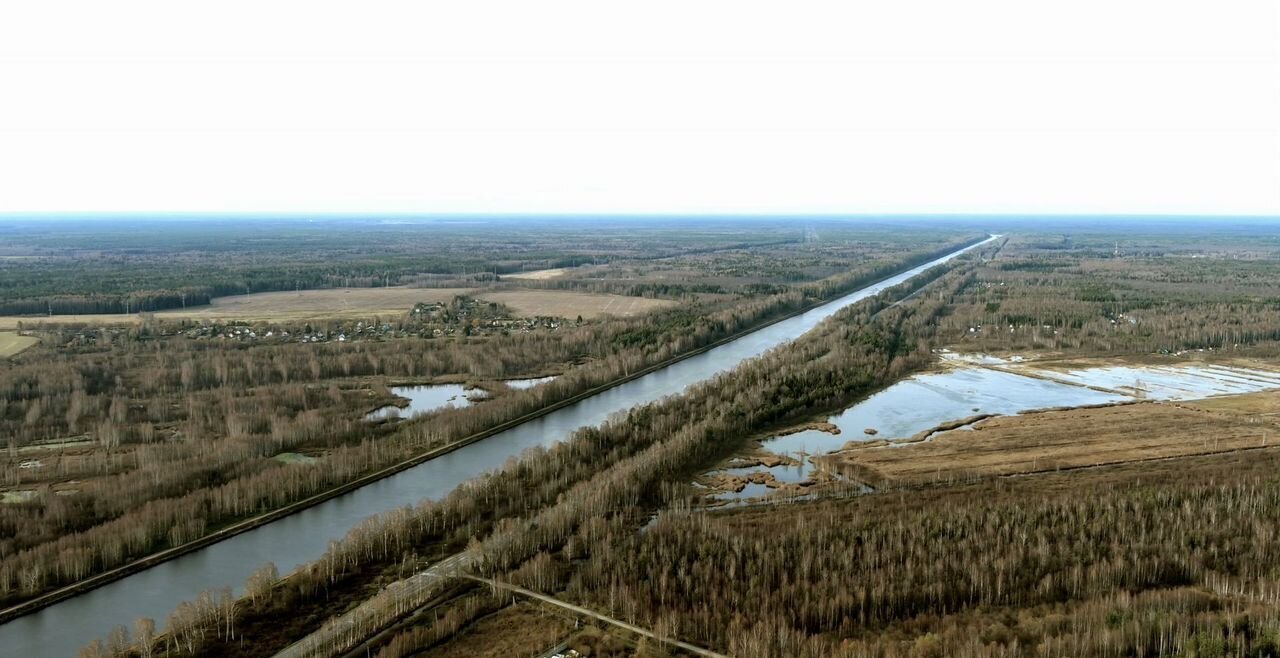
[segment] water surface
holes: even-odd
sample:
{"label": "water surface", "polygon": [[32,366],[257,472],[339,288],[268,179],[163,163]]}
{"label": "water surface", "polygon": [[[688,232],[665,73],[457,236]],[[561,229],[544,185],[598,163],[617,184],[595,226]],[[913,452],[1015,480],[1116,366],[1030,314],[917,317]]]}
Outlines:
{"label": "water surface", "polygon": [[[758,466],[722,469],[709,473],[745,476],[761,471],[770,472],[779,483],[802,483],[812,478],[813,468],[807,456],[837,451],[850,441],[909,438],[943,423],[981,414],[1008,415],[1051,407],[1076,407],[1136,400],[1175,401],[1248,393],[1280,388],[1280,373],[1222,365],[1176,364],[1161,366],[1110,366],[1064,370],[1056,370],[990,356],[947,353],[944,358],[953,363],[966,364],[943,372],[918,375],[902,380],[826,419],[842,431],[838,435],[813,429],[763,440],[762,449],[798,459],[801,465]],[[772,492],[765,485],[751,483],[744,491],[717,493],[718,500],[740,500]],[[996,366],[1001,369],[990,369],[979,365]]]}
{"label": "water surface", "polygon": [[384,406],[366,415],[364,419],[370,421],[411,418],[447,407],[460,408],[468,407],[475,401],[487,396],[485,392],[479,389],[468,390],[464,386],[456,384],[444,384],[440,385],[422,385],[391,387],[390,391],[395,395],[408,400],[408,404],[402,407],[391,405]]}
{"label": "water surface", "polygon": [[[840,449],[849,441],[908,438],[946,422],[980,414],[1015,414],[1032,409],[1062,406],[1085,406],[1133,399],[1125,394],[1100,392],[1084,387],[976,367],[952,369],[944,372],[918,375],[897,382],[826,420],[841,430],[839,435],[811,429],[762,441],[762,447],[769,452],[794,456],[801,461],[800,465],[763,466],[721,470],[713,472],[745,475],[755,471],[768,471],[780,482],[804,482],[811,477],[813,467],[805,455],[825,454]],[[755,485],[742,492],[726,492],[716,497],[729,500],[758,496],[761,485]],[[866,433],[868,429],[876,430],[874,435]]]}
{"label": "water surface", "polygon": [[555,375],[536,378],[504,380],[504,383],[509,387],[521,390],[529,389],[556,379]]}

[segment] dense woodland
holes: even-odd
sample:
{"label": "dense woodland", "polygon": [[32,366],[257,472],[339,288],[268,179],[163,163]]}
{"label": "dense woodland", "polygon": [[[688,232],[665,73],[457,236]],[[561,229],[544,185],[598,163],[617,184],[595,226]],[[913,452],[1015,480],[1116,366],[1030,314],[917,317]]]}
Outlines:
{"label": "dense woodland", "polygon": [[1276,356],[1280,338],[1279,243],[1263,237],[1221,244],[1222,237],[1174,237],[1138,239],[1115,233],[1078,236],[1073,239],[1035,234],[1012,236],[999,258],[976,270],[974,279],[940,327],[959,349],[988,352],[1020,351],[1062,351],[1078,354],[1171,354],[1203,349],[1238,356]]}
{"label": "dense woodland", "polygon": [[735,656],[984,656],[1275,656],[1280,650],[1280,500],[1279,455],[1272,450],[1261,456],[1202,458],[1194,468],[1153,466],[1141,472],[1111,468],[1097,473],[1024,479],[945,490],[926,490],[737,512],[668,514],[643,533],[621,526],[582,539],[581,553],[590,556],[559,582],[547,575],[551,589],[564,586],[572,598],[687,640],[718,647]]}
{"label": "dense woodland", "polygon": [[[749,435],[834,407],[929,361],[933,347],[982,341],[963,314],[994,313],[990,301],[990,273],[1019,271],[1038,259],[1086,261],[1085,255],[1012,242],[990,259],[974,258],[896,307],[887,304],[907,291],[851,309],[802,339],[676,400],[649,406],[510,467],[511,472],[475,483],[445,500],[365,524],[314,567],[273,589],[273,599],[236,617],[242,636],[271,635],[267,622],[284,607],[311,621],[290,630],[293,638],[316,626],[345,594],[411,572],[404,558],[470,547],[486,556],[483,571],[736,656],[1157,656],[1269,656],[1277,653],[1275,510],[1274,456],[1198,458],[1194,466],[1118,467],[1087,473],[1003,482],[724,512],[689,511],[689,475],[735,451]],[[1055,344],[988,342],[985,348],[1134,353],[1201,349],[1198,314],[1173,312],[1179,305],[1216,304],[1215,298],[1187,293],[1147,307],[1150,333],[1141,341],[1120,342],[1109,318],[1122,312],[1103,297],[1071,310],[1086,321],[1060,321]],[[384,656],[417,655],[492,608],[476,599],[379,644]],[[1126,258],[1133,264],[1093,281],[1122,291],[1162,258],[1095,254],[1097,261]],[[1239,280],[1271,265],[1240,254],[1221,258],[1215,269]],[[1245,323],[1266,324],[1273,294],[1259,289],[1240,301],[1251,308]],[[369,620],[371,631],[419,604],[387,598]],[[177,625],[204,640],[211,656],[225,640],[194,616]],[[1273,353],[1275,340],[1261,330],[1242,343],[1253,356]],[[1020,284],[1048,310],[1064,284],[1041,290]],[[674,509],[646,526],[650,509]]]}
{"label": "dense woodland", "polygon": [[[697,281],[654,281],[605,286],[611,291],[678,298],[699,292],[751,292],[748,286],[764,286],[760,292],[780,292],[770,282],[795,283],[813,282],[840,273],[863,258],[880,258],[943,236],[978,233],[968,226],[946,228],[899,222],[865,222],[859,225],[818,219],[826,239],[823,245],[806,244],[804,229],[780,220],[650,219],[645,221],[618,219],[603,224],[591,218],[449,219],[385,218],[381,221],[346,218],[317,218],[310,221],[282,218],[206,221],[196,217],[104,220],[8,220],[0,223],[0,315],[133,313],[200,306],[219,296],[303,289],[400,285],[467,287],[492,284],[506,274],[534,270],[622,262],[644,269],[643,263],[654,262],[656,270],[695,269],[699,278],[715,278],[721,254],[737,253],[752,265],[742,287]],[[814,262],[797,269],[796,262]]]}
{"label": "dense woodland", "polygon": [[[892,258],[866,261],[853,270],[780,294],[747,300],[716,310],[694,305],[630,319],[606,319],[551,334],[515,334],[479,340],[374,341],[344,344],[244,344],[149,336],[143,327],[111,341],[78,342],[79,328],[50,336],[46,346],[20,356],[3,371],[0,408],[9,443],[5,484],[40,492],[27,502],[0,506],[0,601],[15,602],[167,547],[179,545],[240,519],[287,504],[512,419],[869,282],[954,248],[951,243]],[[364,412],[387,401],[386,381],[447,377],[484,381],[569,368],[556,382],[527,391],[508,391],[474,408],[441,410],[430,417],[383,428],[359,421]],[[78,439],[89,447],[74,454],[23,451],[42,441]],[[274,456],[299,451],[322,459],[316,467],[280,463]],[[34,458],[41,462],[39,469],[22,468]]]}
{"label": "dense woodland", "polygon": [[[1276,520],[1278,457],[1273,450],[862,495],[857,487],[830,489],[827,499],[719,511],[698,508],[702,492],[688,483],[702,471],[738,453],[756,436],[844,407],[858,398],[928,365],[939,347],[1009,353],[1036,350],[1082,355],[1209,354],[1274,357],[1278,242],[1269,236],[1203,238],[1181,225],[1168,233],[1116,233],[1089,227],[1061,233],[1027,231],[852,307],[799,339],[684,393],[577,432],[571,440],[512,461],[503,471],[471,481],[444,499],[367,520],[319,561],[282,580],[270,564],[245,583],[246,599],[212,590],[158,623],[141,619],[132,629],[119,629],[85,655],[269,655],[362,600],[360,622],[316,649],[315,655],[340,655],[353,647],[389,658],[435,650],[460,631],[483,629],[489,615],[510,603],[459,584],[445,605],[385,586],[461,550],[474,557],[477,572],[563,598],[732,656],[1242,656],[1280,655]],[[527,362],[520,373],[470,372],[471,379],[528,373],[554,363],[579,365],[539,393],[504,395],[471,410],[442,412],[438,417],[467,432],[883,275],[873,262],[862,271],[816,279],[817,284],[777,280],[746,295],[750,265],[733,264],[737,251],[703,261],[685,254],[671,261],[612,263],[605,274],[585,267],[572,280],[544,285],[651,295],[638,287],[669,277],[702,288],[704,310],[659,312],[643,320],[593,323],[572,330],[597,334],[577,346],[599,348],[561,359],[556,342],[568,334],[522,340],[548,341],[541,365]],[[357,463],[366,468],[391,458],[395,450],[422,450],[460,435],[431,433],[421,422],[383,430],[379,441],[325,438],[331,464]],[[409,375],[372,365],[369,357],[300,381],[307,395],[380,401],[378,387],[390,377],[458,376],[460,369]],[[57,551],[36,547],[21,555],[44,565],[40,576],[58,582]],[[224,486],[215,500],[232,502],[239,513],[263,503]],[[798,282],[825,274],[818,269],[788,267],[780,260],[777,273]],[[377,353],[377,343],[330,348],[334,355]],[[468,355],[490,342],[441,342]],[[407,617],[412,620],[363,645],[363,639]],[[307,468],[273,465],[273,474],[305,473]],[[735,303],[717,306],[715,295],[734,290]],[[14,596],[22,596],[19,569],[11,577]],[[661,647],[647,647],[645,655],[663,655]],[[95,414],[111,416],[100,399]]]}
{"label": "dense woodland", "polygon": [[11,220],[0,228],[5,239],[0,270],[0,315],[138,312],[199,305],[216,296],[270,291],[339,287],[369,287],[413,282],[421,274],[445,275],[459,281],[484,272],[491,279],[495,274],[539,267],[563,267],[609,258],[609,253],[576,252],[555,236],[541,238],[538,231],[512,224],[503,231],[477,230],[465,222],[387,223],[330,218],[309,221],[263,218],[241,220],[153,219],[25,221]]}
{"label": "dense woodland", "polygon": [[[687,493],[686,481],[700,469],[739,450],[753,428],[770,427],[832,407],[929,361],[928,347],[916,337],[945,305],[934,296],[918,296],[910,305],[890,306],[946,272],[941,268],[879,298],[863,302],[840,314],[842,322],[824,324],[823,329],[680,396],[644,407],[599,428],[583,428],[568,442],[527,455],[504,472],[479,479],[444,499],[366,522],[314,566],[297,574],[272,592],[273,600],[245,610],[234,624],[262,651],[271,652],[274,611],[288,608],[292,620],[324,621],[338,596],[358,597],[378,578],[410,573],[416,561],[405,558],[468,545],[483,554],[487,573],[501,573],[541,554],[583,541],[574,534],[643,521],[643,514]],[[182,615],[169,620],[171,651],[184,652],[205,642],[211,656],[231,637],[208,628],[212,608],[202,617],[186,607]],[[943,299],[967,277],[958,271],[934,283]],[[390,599],[381,620],[390,620],[401,611],[405,602]]]}

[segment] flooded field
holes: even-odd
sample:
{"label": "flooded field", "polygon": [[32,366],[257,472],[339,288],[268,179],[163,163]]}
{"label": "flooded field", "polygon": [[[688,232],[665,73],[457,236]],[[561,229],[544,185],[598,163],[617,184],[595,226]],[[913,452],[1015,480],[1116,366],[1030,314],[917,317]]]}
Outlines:
{"label": "flooded field", "polygon": [[[1052,472],[1081,468],[1259,449],[1275,446],[1280,423],[1266,415],[1249,412],[1207,412],[1196,403],[1169,403],[1153,401],[1136,401],[1130,404],[1067,409],[991,417],[974,423],[967,431],[944,431],[933,434],[925,441],[890,444],[857,443],[846,450],[819,458],[822,474],[839,474],[842,480],[866,483],[877,488],[905,485],[956,482],[970,479]],[[1223,399],[1238,401],[1273,393],[1252,393]]]}
{"label": "flooded field", "polygon": [[390,388],[392,394],[409,400],[406,406],[387,405],[367,414],[364,420],[373,421],[410,418],[447,407],[455,407],[460,408],[469,406],[474,402],[488,396],[488,393],[480,389],[467,389],[461,384],[440,384],[436,385],[402,386]]}
{"label": "flooded field", "polygon": [[1139,398],[1158,400],[1188,400],[1223,395],[1251,393],[1280,387],[1280,373],[1215,365],[1133,367],[1125,366],[1094,368],[1064,371],[1036,370],[1037,374],[1073,384],[1111,389]]}
{"label": "flooded field", "polygon": [[543,377],[524,379],[505,380],[504,383],[508,386],[515,389],[524,390],[529,389],[556,379],[555,375]]}
{"label": "flooded field", "polygon": [[1003,359],[987,355],[947,354],[943,358],[954,367],[945,371],[914,376],[901,381],[826,419],[839,433],[811,429],[769,438],[761,443],[762,451],[787,458],[781,464],[724,468],[707,474],[707,478],[741,486],[741,490],[718,493],[717,499],[734,501],[763,496],[791,485],[812,483],[816,473],[810,457],[840,450],[849,442],[912,439],[927,440],[927,433],[941,425],[977,416],[1007,416],[1038,409],[1084,407],[1141,400],[1179,401],[1280,389],[1280,372],[1214,364],[1182,364],[1163,366],[1119,365],[1056,370],[1015,358]]}
{"label": "flooded field", "polygon": [[[390,388],[391,393],[409,401],[406,406],[386,405],[367,414],[364,420],[373,421],[408,419],[447,407],[462,408],[489,397],[489,392],[479,388],[470,388],[457,384],[433,384],[429,385],[398,386]],[[556,375],[536,378],[505,380],[505,385],[518,390],[526,390],[554,380]]]}

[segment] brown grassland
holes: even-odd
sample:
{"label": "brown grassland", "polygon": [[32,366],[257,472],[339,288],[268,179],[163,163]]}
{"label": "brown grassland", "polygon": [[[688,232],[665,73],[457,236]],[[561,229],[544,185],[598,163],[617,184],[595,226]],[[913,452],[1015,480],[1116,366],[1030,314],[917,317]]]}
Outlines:
{"label": "brown grassland", "polygon": [[[324,289],[257,293],[250,295],[218,297],[209,305],[178,310],[157,311],[146,315],[161,320],[220,320],[290,322],[325,319],[366,318],[372,316],[399,317],[419,303],[448,302],[456,296],[477,293],[473,288],[429,288],[387,287],[377,288]],[[622,295],[556,290],[505,289],[477,294],[478,298],[507,305],[522,317],[555,317],[592,319],[605,315],[629,317],[676,305],[675,301]],[[106,324],[137,324],[145,317],[140,314],[86,314],[41,316],[0,316],[0,328],[65,323]],[[6,341],[0,337],[0,350],[5,349]]]}
{"label": "brown grassland", "polygon": [[[447,302],[457,295],[468,293],[468,289],[388,287],[379,288],[323,289],[259,293],[214,298],[211,304],[197,307],[159,311],[145,315],[163,320],[229,320],[285,322],[317,319],[364,318],[377,315],[400,317],[418,303]],[[66,323],[105,324],[135,324],[141,322],[144,314],[91,314],[18,317],[14,316],[0,316],[0,327],[16,327],[20,321],[25,326]]]}
{"label": "brown grassland", "polygon": [[563,275],[570,270],[567,268],[554,268],[550,269],[546,269],[520,272],[503,275],[503,278],[509,279],[532,280],[543,280],[555,278]]}
{"label": "brown grassland", "polygon": [[1224,396],[1189,402],[1186,406],[1213,411],[1230,412],[1245,414],[1251,414],[1261,417],[1273,418],[1280,415],[1280,391],[1269,391],[1246,395]]}
{"label": "brown grassland", "polygon": [[251,295],[218,297],[209,306],[178,311],[157,312],[157,317],[178,319],[185,318],[230,318],[250,320],[259,319],[269,320],[342,317],[346,314],[356,314],[362,317],[379,314],[399,316],[419,303],[448,302],[455,296],[468,293],[468,288],[432,288],[384,287],[379,288],[323,289],[314,290],[256,293]]}

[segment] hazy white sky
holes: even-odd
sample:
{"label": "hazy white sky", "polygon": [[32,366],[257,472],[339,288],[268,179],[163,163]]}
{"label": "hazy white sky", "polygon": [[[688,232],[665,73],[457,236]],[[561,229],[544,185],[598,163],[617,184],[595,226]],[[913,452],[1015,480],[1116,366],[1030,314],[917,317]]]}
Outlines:
{"label": "hazy white sky", "polygon": [[1280,3],[1275,0],[896,0],[824,2],[719,0],[427,2],[41,0],[0,4],[0,211],[196,210],[203,211],[638,212],[1007,212],[1280,213]]}

